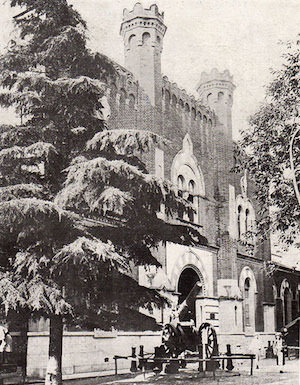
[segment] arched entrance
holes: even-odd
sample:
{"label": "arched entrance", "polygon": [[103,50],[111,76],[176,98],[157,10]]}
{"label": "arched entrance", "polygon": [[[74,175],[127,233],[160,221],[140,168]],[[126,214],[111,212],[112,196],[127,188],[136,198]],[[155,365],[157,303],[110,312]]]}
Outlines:
{"label": "arched entrance", "polygon": [[[201,281],[201,280],[197,272],[191,267],[186,267],[182,272],[180,275],[178,282],[179,301],[177,302],[180,304],[184,301],[194,286],[196,282]],[[188,321],[192,319],[196,324],[196,313],[195,300],[189,310],[182,319],[179,320],[183,321]]]}
{"label": "arched entrance", "polygon": [[290,290],[287,288],[285,288],[284,293],[283,299],[284,315],[284,325],[288,324],[292,319],[292,296]]}

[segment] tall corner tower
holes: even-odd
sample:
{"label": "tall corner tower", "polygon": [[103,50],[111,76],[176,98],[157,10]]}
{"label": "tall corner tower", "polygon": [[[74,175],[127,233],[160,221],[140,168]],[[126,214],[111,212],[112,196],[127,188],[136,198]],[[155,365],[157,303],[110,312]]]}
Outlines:
{"label": "tall corner tower", "polygon": [[164,23],[164,14],[160,13],[156,4],[151,5],[149,9],[145,9],[140,3],[136,3],[132,11],[124,9],[123,14],[123,20],[120,31],[124,41],[125,57],[125,67],[131,71],[147,94],[153,106],[158,105],[161,101],[162,76],[161,75],[161,56],[163,45],[163,40],[166,30]]}
{"label": "tall corner tower", "polygon": [[232,115],[233,93],[235,86],[233,83],[233,76],[231,76],[229,71],[220,72],[216,69],[214,69],[209,73],[204,72],[201,74],[201,78],[197,88],[197,90],[203,103],[211,108],[216,114],[219,121],[224,127],[225,132],[232,138]]}

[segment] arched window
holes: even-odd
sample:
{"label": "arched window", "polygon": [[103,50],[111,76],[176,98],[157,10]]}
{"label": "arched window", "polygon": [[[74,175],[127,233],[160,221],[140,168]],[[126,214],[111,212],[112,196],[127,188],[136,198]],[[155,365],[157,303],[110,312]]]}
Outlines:
{"label": "arched window", "polygon": [[237,306],[234,306],[234,312],[235,326],[237,326],[237,320],[238,322],[237,313]]}
{"label": "arched window", "polygon": [[[188,199],[191,203],[194,210],[195,210],[195,201],[196,197],[194,196],[195,192],[195,182],[192,180],[190,180],[188,186]],[[193,211],[190,211],[188,215],[189,219],[190,222],[194,222],[195,214]]]}
{"label": "arched window", "polygon": [[[184,177],[181,175],[179,175],[177,179],[178,196],[181,197],[183,197],[183,194],[186,188],[185,183]],[[178,217],[181,219],[183,219],[183,213],[184,215],[183,209],[180,208],[178,211]]]}
{"label": "arched window", "polygon": [[292,319],[292,292],[290,288],[290,285],[287,279],[284,279],[281,285],[280,294],[281,299],[282,303],[283,323],[284,326],[288,324]]}
{"label": "arched window", "polygon": [[128,44],[129,48],[132,48],[134,45],[136,41],[136,35],[132,34],[129,38],[128,40]]}
{"label": "arched window", "polygon": [[135,108],[135,96],[132,94],[130,94],[129,97],[129,106],[131,110]]}
{"label": "arched window", "polygon": [[185,106],[185,112],[188,113],[190,112],[190,107],[188,103],[186,103]]}
{"label": "arched window", "polygon": [[185,138],[183,139],[182,150],[179,151],[172,162],[171,171],[171,179],[174,184],[178,186],[178,191],[183,191],[179,195],[191,202],[194,207],[195,212],[186,213],[184,216],[178,215],[181,218],[198,224],[199,216],[199,198],[205,196],[204,178],[196,158],[193,154],[193,145],[189,134],[186,134]]}
{"label": "arched window", "polygon": [[254,208],[250,201],[245,194],[243,195],[238,195],[236,199],[236,217],[237,235],[237,239],[244,242],[248,245],[252,245],[252,249],[248,249],[253,251],[250,252],[254,252],[254,248],[256,241],[256,234],[255,213]]}
{"label": "arched window", "polygon": [[256,300],[257,288],[255,276],[253,272],[250,268],[246,266],[242,270],[240,275],[239,284],[243,297],[243,311],[244,329],[245,331],[254,332],[255,330],[255,324],[256,304]]}
{"label": "arched window", "polygon": [[184,106],[184,104],[182,99],[179,100],[179,105],[182,110]]}
{"label": "arched window", "polygon": [[213,97],[212,93],[211,93],[207,95],[207,103],[210,104],[212,100],[212,95]]}
{"label": "arched window", "polygon": [[169,109],[170,105],[170,97],[171,99],[170,95],[170,92],[167,90],[165,90],[165,105],[166,109]]}
{"label": "arched window", "polygon": [[250,278],[246,278],[244,286],[244,318],[245,326],[247,327],[251,326],[250,317],[250,295]]}
{"label": "arched window", "polygon": [[224,97],[224,93],[223,92],[219,92],[218,95],[218,101],[223,101]]}
{"label": "arched window", "polygon": [[146,32],[144,32],[142,36],[142,45],[147,45],[149,41],[151,36],[150,33]]}
{"label": "arched window", "polygon": [[203,119],[203,126],[205,130],[207,127],[207,118],[204,114]]}
{"label": "arched window", "polygon": [[249,230],[250,232],[249,223],[249,211],[248,207],[245,211],[245,232],[246,234]]}

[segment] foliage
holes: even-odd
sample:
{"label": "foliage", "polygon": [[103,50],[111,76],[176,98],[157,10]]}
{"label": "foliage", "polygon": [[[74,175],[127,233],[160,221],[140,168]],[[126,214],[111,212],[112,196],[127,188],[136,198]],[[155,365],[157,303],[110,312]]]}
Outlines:
{"label": "foliage", "polygon": [[[300,40],[295,43],[288,44],[284,59],[284,64],[281,69],[273,72],[273,80],[268,86],[265,102],[250,119],[250,127],[242,132],[241,148],[236,154],[240,161],[238,168],[247,168],[256,185],[256,197],[262,209],[260,213],[259,228],[261,235],[267,236],[271,230],[279,233],[282,241],[288,244],[293,243],[299,234],[300,218],[300,208],[293,185],[289,153],[291,137],[299,125],[296,109],[300,101]],[[298,133],[295,138],[292,154],[296,171],[296,180],[299,188],[300,178],[300,137]],[[246,150],[246,157],[243,150]]]}
{"label": "foliage", "polygon": [[164,145],[163,139],[148,131],[108,130],[100,112],[102,108],[101,100],[105,93],[104,80],[116,76],[114,67],[105,56],[90,52],[86,47],[86,25],[77,12],[64,0],[11,0],[11,6],[20,6],[25,11],[14,18],[19,36],[0,57],[0,104],[4,107],[13,107],[23,120],[19,126],[0,126],[0,223],[0,248],[1,264],[0,297],[7,310],[22,308],[27,312],[45,316],[58,315],[71,319],[86,319],[87,314],[92,313],[101,319],[101,314],[126,306],[133,309],[140,306],[150,307],[152,303],[161,304],[161,297],[156,292],[139,286],[133,276],[135,264],[158,264],[151,251],[159,242],[168,240],[189,244],[203,242],[203,237],[194,229],[167,224],[157,215],[163,203],[167,216],[171,217],[179,210],[192,210],[190,203],[177,197],[171,184],[149,174],[138,156],[141,152],[148,151],[155,145]]}

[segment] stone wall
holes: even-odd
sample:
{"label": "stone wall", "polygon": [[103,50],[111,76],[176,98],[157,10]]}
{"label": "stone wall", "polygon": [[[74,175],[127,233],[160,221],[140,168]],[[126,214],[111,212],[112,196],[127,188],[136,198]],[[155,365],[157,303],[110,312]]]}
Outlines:
{"label": "stone wall", "polygon": [[[135,346],[138,353],[140,345],[144,345],[145,352],[153,352],[155,346],[161,345],[161,337],[160,332],[110,332],[97,331],[93,332],[64,332],[63,341],[63,355],[62,359],[63,375],[68,375],[69,379],[73,375],[85,373],[107,372],[114,369],[114,355],[120,355],[127,356],[131,354],[131,347]],[[48,356],[49,336],[48,332],[28,332],[27,374],[29,376],[43,378],[45,377]],[[118,360],[118,369],[130,369],[130,360]]]}

